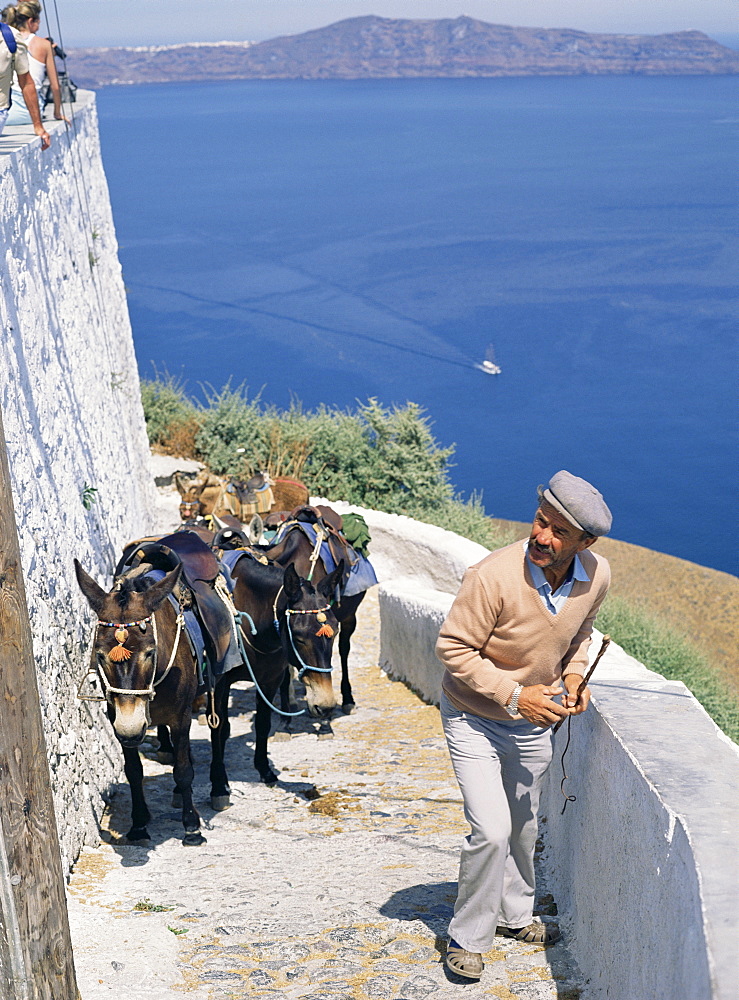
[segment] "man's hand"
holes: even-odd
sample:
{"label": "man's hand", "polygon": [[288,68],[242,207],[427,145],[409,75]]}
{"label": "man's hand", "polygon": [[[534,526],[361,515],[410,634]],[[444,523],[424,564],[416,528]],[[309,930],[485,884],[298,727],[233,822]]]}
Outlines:
{"label": "man's hand", "polygon": [[579,686],[583,680],[582,676],[574,673],[566,675],[563,679],[567,694],[562,700],[564,706],[570,710],[568,714],[580,714],[587,710],[590,699],[590,692],[588,687],[585,687],[578,700],[577,693]]}
{"label": "man's hand", "polygon": [[522,688],[518,702],[518,711],[521,716],[533,724],[544,727],[549,726],[572,714],[573,710],[562,706],[552,699],[563,693],[563,688],[558,686],[530,685]]}
{"label": "man's hand", "polygon": [[38,125],[34,124],[34,131],[42,140],[42,150],[45,150],[49,148],[51,142],[51,138],[44,128],[43,124],[39,123]]}

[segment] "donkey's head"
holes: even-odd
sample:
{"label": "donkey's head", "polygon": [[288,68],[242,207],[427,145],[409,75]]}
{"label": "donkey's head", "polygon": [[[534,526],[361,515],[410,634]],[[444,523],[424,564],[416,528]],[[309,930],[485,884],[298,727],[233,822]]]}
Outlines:
{"label": "donkey's head", "polygon": [[93,644],[91,666],[96,667],[102,681],[115,733],[122,745],[128,747],[138,746],[144,738],[149,721],[148,705],[153,695],[153,683],[157,666],[157,644],[152,616],[178,583],[182,567],[178,566],[157,583],[141,574],[120,577],[110,592],[106,592],[74,559],[75,571],[80,588],[98,619]]}
{"label": "donkey's head", "polygon": [[179,514],[183,522],[194,520],[202,515],[204,510],[204,505],[200,498],[199,494],[189,491],[181,495],[181,500],[179,506]]}
{"label": "donkey's head", "polygon": [[281,628],[281,635],[285,651],[290,664],[295,667],[306,688],[306,700],[309,711],[314,717],[327,717],[336,705],[331,678],[331,661],[334,639],[338,631],[338,624],[329,603],[343,574],[344,564],[342,560],[338,567],[315,587],[307,581],[300,578],[292,564],[287,566],[284,573],[283,588],[287,604],[284,610],[284,624]]}

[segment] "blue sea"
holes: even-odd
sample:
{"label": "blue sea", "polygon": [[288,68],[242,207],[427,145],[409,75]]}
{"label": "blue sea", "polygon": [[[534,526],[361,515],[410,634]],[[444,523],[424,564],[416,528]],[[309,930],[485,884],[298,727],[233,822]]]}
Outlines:
{"label": "blue sea", "polygon": [[[184,380],[189,390],[243,383],[265,400],[285,407],[297,395],[309,409],[322,402],[349,408],[373,395],[388,404],[412,400],[425,407],[440,444],[457,444],[451,478],[464,495],[479,489],[491,515],[528,521],[536,505],[535,487],[563,467],[598,484],[614,513],[613,537],[736,573],[737,419],[736,388],[738,220],[739,80],[729,77],[585,77],[517,79],[237,82],[105,88],[97,94],[103,146],[141,375],[167,372]],[[502,375],[488,376],[475,368],[492,342]]]}

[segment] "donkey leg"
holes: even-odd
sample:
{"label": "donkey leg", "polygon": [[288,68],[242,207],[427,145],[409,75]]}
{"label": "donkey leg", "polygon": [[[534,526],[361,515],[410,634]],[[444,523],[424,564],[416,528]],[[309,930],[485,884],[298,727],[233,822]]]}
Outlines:
{"label": "donkey leg", "polygon": [[356,614],[352,613],[341,622],[339,634],[339,650],[341,665],[341,683],[342,711],[346,714],[350,714],[355,706],[349,675],[349,656],[352,636],[357,626]]}
{"label": "donkey leg", "polygon": [[129,841],[150,840],[146,825],[151,819],[151,815],[145,801],[143,789],[143,767],[138,748],[123,747],[125,773],[130,786],[132,805],[132,825],[126,836]]}
{"label": "donkey leg", "polygon": [[199,846],[206,842],[200,831],[200,817],[192,799],[192,788],[194,777],[194,770],[192,762],[189,731],[190,727],[190,713],[188,704],[186,719],[183,724],[173,732],[175,753],[174,774],[176,794],[180,795],[182,802],[182,821],[185,831],[185,835],[182,842],[184,846]]}
{"label": "donkey leg", "polygon": [[222,681],[217,684],[213,697],[214,701],[214,708],[219,720],[218,726],[211,730],[211,739],[212,755],[210,772],[211,788],[211,807],[216,811],[223,811],[230,806],[230,791],[225,763],[225,747],[230,734],[230,724],[228,716],[228,708],[230,684]]}
{"label": "donkey leg", "polygon": [[[261,781],[268,785],[274,785],[277,781],[277,776],[271,767],[268,756],[268,741],[271,725],[271,707],[258,695],[255,720],[255,744],[254,765],[259,773]],[[269,691],[264,692],[269,698]]]}
{"label": "donkey leg", "polygon": [[157,737],[159,744],[159,748],[156,754],[158,762],[165,765],[173,765],[175,761],[175,750],[171,738],[169,728],[165,725],[157,725]]}

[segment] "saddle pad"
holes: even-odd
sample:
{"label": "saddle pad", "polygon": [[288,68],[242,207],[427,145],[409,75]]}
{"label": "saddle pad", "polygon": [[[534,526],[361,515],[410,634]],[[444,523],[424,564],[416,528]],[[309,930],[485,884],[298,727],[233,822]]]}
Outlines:
{"label": "saddle pad", "polygon": [[342,597],[350,597],[365,591],[378,582],[374,569],[370,561],[364,556],[358,553],[358,559],[351,567],[348,578],[342,592]]}
{"label": "saddle pad", "polygon": [[221,564],[221,571],[230,593],[234,593],[236,582],[231,574],[238,561],[246,554],[244,550],[225,550],[222,554],[220,562]]}
{"label": "saddle pad", "polygon": [[[214,595],[201,593],[198,589],[194,589],[193,593],[201,614],[206,610],[208,615],[205,620],[205,626],[208,630],[211,642],[216,651],[217,661],[211,664],[212,675],[216,677],[241,665],[242,659],[236,638],[230,624],[230,614],[221,600]],[[199,666],[199,674],[201,678],[206,656],[205,638],[203,632],[203,624],[192,609],[186,609],[183,614],[186,629]],[[164,570],[152,570],[146,575],[157,581],[166,575]],[[174,595],[169,595],[169,599],[175,609],[179,612],[179,602]],[[204,599],[209,599],[208,607],[203,607]],[[214,622],[214,610],[218,615]],[[228,626],[228,635],[224,630]]]}
{"label": "saddle pad", "polygon": [[[205,644],[200,624],[192,609],[188,609],[183,612],[185,627],[193,653],[198,663],[198,677],[202,679],[203,666],[205,659]],[[161,580],[166,574],[164,570],[153,569],[145,575],[156,581]],[[178,598],[171,594],[167,597],[177,614],[180,610]]]}
{"label": "saddle pad", "polygon": [[271,487],[268,484],[261,489],[247,495],[246,499],[241,502],[241,509],[242,521],[256,514],[265,514],[270,512],[274,503],[274,497]]}
{"label": "saddle pad", "polygon": [[[352,546],[348,546],[350,559],[357,559],[349,567],[345,567],[345,571],[339,594],[343,597],[350,597],[364,591],[378,582],[373,568],[369,560],[356,551]],[[320,550],[320,556],[327,574],[333,572],[337,564],[327,542],[323,541]],[[315,525],[305,522],[298,522],[300,528],[315,546],[317,531]]]}

